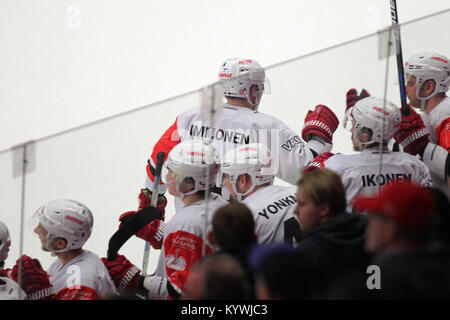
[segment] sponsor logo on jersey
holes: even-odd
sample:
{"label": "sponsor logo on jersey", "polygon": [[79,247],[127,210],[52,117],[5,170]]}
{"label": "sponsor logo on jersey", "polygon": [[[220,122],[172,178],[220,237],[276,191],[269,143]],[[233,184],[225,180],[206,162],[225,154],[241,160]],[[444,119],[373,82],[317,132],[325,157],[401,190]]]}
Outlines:
{"label": "sponsor logo on jersey", "polygon": [[387,183],[394,182],[404,182],[406,181],[411,182],[412,175],[410,174],[398,173],[393,173],[391,174],[378,174],[364,175],[361,177],[363,186],[364,187],[378,186],[379,185],[381,186]]}
{"label": "sponsor logo on jersey", "polygon": [[233,130],[227,130],[212,128],[204,126],[201,126],[194,124],[190,128],[190,136],[197,137],[203,137],[217,140],[237,144],[250,144],[250,136],[242,133],[237,132]]}
{"label": "sponsor logo on jersey", "polygon": [[282,143],[282,148],[288,151],[291,151],[297,144],[301,144],[303,143],[299,136],[295,136],[291,138],[283,144]]}
{"label": "sponsor logo on jersey", "polygon": [[281,210],[285,210],[283,209],[288,208],[293,205],[297,202],[296,199],[294,195],[291,195],[284,198],[282,198],[270,204],[265,208],[257,214],[264,217],[269,220],[269,213],[273,215],[278,213]]}

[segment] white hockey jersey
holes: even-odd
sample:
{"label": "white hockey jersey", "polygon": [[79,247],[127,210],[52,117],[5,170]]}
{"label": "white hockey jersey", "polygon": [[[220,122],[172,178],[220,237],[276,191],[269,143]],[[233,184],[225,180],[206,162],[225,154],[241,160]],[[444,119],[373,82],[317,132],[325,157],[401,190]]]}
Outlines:
{"label": "white hockey jersey", "polygon": [[56,294],[55,299],[60,300],[90,300],[107,299],[116,296],[117,292],[114,284],[107,269],[99,257],[95,254],[87,250],[83,250],[81,254],[63,266],[59,258],[50,266],[47,272],[49,275],[49,280],[53,287]]}
{"label": "white hockey jersey", "polygon": [[[206,237],[205,222],[205,200],[201,200],[187,206],[181,207],[171,219],[167,223],[165,227],[163,243],[155,275],[163,278],[167,277],[174,289],[181,295],[186,279],[192,267],[202,256],[203,242]],[[208,229],[210,228],[213,213],[219,208],[229,203],[220,196],[211,192],[208,204]],[[207,240],[206,245],[206,254],[211,254],[213,247]]]}
{"label": "white hockey jersey", "polygon": [[368,148],[357,154],[349,155],[336,154],[325,161],[323,166],[336,172],[340,175],[346,191],[347,203],[347,208],[348,212],[352,211],[353,201],[356,195],[361,194],[367,196],[372,196],[378,192],[378,188],[390,182],[399,181],[411,181],[423,186],[432,186],[432,182],[429,170],[422,161],[415,157],[403,152],[392,152],[384,148],[382,155],[382,164],[381,173],[378,172],[379,168],[380,155],[379,148],[375,148]]}
{"label": "white hockey jersey", "polygon": [[245,198],[242,202],[249,207],[252,212],[255,223],[255,231],[258,243],[280,243],[284,242],[285,228],[285,222],[290,219],[297,219],[293,212],[297,204],[296,195],[297,186],[286,187],[282,186],[271,185],[258,190]]}
{"label": "white hockey jersey", "polygon": [[[227,151],[233,149],[239,145],[253,143],[262,143],[266,145],[274,158],[275,175],[281,179],[295,185],[301,175],[301,170],[314,159],[316,155],[331,150],[332,145],[318,140],[311,140],[305,144],[296,132],[288,127],[281,121],[269,115],[246,108],[226,104],[215,114],[213,125],[207,121],[203,120],[200,107],[191,108],[178,116],[175,122],[162,136],[155,146],[147,166],[147,173],[146,186],[150,189],[152,185],[156,156],[161,151],[167,155],[174,146],[187,139],[202,138],[213,142],[218,160]],[[165,186],[161,186],[161,193],[165,191]]]}
{"label": "white hockey jersey", "polygon": [[445,151],[435,146],[427,146],[424,153],[423,159],[424,163],[428,165],[435,186],[446,193],[450,198],[450,191],[444,177],[445,177],[445,162],[450,150],[450,98],[446,97],[443,101],[434,108],[429,114],[423,113],[421,115],[425,125],[426,125],[430,132],[429,140],[435,145],[442,147]]}

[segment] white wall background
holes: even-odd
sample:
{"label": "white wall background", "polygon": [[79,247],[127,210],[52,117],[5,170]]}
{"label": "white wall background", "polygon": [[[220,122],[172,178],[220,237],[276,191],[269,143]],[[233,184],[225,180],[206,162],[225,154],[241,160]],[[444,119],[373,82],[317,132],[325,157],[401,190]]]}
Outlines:
{"label": "white wall background", "polygon": [[[235,56],[249,56],[268,66],[313,51],[374,32],[384,26],[390,25],[389,0],[330,1],[283,1],[283,6],[274,1],[164,1],[76,1],[54,0],[40,1],[2,0],[0,8],[0,150],[24,141],[41,137],[199,88],[215,80],[218,67],[225,58]],[[198,103],[199,95],[194,93],[159,105],[39,142],[36,146],[36,168],[26,179],[25,222],[43,202],[57,198],[72,198],[85,203],[95,214],[94,232],[86,247],[101,256],[105,256],[108,240],[118,226],[117,218],[122,212],[136,208],[138,190],[143,184],[146,160],[155,142],[180,112]],[[260,110],[278,117],[295,130],[300,130],[307,110],[319,103],[330,105],[341,120],[345,107],[345,92],[349,87],[367,88],[375,95],[384,95],[385,61],[377,60],[378,38],[372,37],[269,69],[267,73],[271,81],[273,93],[263,99]],[[12,177],[12,153],[0,153],[0,218],[10,229],[13,244],[7,266],[12,266],[19,255],[21,179]],[[411,24],[402,30],[403,52],[405,57],[419,51],[431,50],[450,55],[450,46],[439,30],[448,30],[450,14]],[[450,7],[448,0],[398,0],[400,23]],[[39,242],[25,226],[24,253],[38,258],[46,268],[54,258],[40,250]],[[132,238],[120,251],[141,268],[143,241]],[[340,127],[335,135],[334,152],[351,153],[348,133]],[[395,59],[390,58],[388,98],[398,102]],[[149,271],[153,271],[159,253],[152,249]],[[167,219],[174,213],[171,198],[167,210]]]}

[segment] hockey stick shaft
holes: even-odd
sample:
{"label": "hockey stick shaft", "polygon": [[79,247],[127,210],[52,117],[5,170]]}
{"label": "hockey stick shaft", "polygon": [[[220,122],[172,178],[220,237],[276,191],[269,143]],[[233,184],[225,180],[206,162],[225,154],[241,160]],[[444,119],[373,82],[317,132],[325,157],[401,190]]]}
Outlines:
{"label": "hockey stick shaft", "polygon": [[390,0],[391,17],[396,44],[396,53],[398,76],[400,90],[401,106],[401,111],[403,115],[409,115],[409,111],[406,98],[406,94],[404,76],[404,71],[402,53],[401,42],[400,29],[398,23],[398,14],[396,0]]}
{"label": "hockey stick shaft", "polygon": [[[153,188],[152,193],[151,206],[156,208],[158,199],[159,186],[161,179],[161,171],[162,167],[165,157],[165,153],[163,152],[159,152],[156,158],[157,158],[155,171]],[[143,260],[142,267],[142,275],[145,276],[147,275],[148,264],[150,251],[150,242],[146,241],[145,244]]]}

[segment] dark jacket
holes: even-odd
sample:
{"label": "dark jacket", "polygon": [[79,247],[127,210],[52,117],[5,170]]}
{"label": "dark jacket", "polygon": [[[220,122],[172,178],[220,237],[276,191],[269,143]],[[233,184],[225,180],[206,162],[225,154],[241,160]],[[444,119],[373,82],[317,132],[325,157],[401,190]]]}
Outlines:
{"label": "dark jacket", "polygon": [[323,287],[329,284],[338,274],[346,269],[360,268],[365,270],[369,258],[364,250],[366,222],[366,217],[360,214],[354,213],[344,213],[320,225],[302,233],[302,237],[296,249],[310,260],[315,270],[316,276],[321,280],[318,286]]}
{"label": "dark jacket", "polygon": [[430,248],[418,251],[407,251],[387,252],[374,257],[372,264],[378,265],[380,269],[381,289],[377,293],[377,298],[388,299],[446,299],[450,298],[450,251],[446,248],[442,248],[437,250]]}

